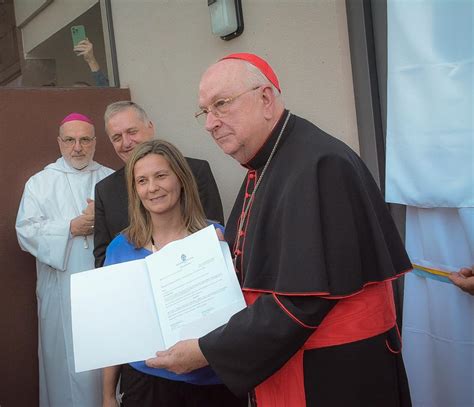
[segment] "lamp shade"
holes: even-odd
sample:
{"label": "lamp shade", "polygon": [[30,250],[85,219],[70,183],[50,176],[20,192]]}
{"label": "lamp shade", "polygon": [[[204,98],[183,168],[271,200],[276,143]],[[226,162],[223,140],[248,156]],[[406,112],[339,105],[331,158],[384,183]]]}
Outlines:
{"label": "lamp shade", "polygon": [[226,37],[232,34],[236,33],[240,34],[242,23],[238,20],[241,20],[238,9],[239,5],[235,0],[208,0],[208,4],[210,15],[212,33],[220,37]]}

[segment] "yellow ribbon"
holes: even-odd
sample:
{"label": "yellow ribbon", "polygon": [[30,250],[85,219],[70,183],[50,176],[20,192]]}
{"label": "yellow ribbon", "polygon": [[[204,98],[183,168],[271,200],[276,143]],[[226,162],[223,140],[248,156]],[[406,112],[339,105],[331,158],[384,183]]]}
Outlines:
{"label": "yellow ribbon", "polygon": [[452,273],[436,269],[426,267],[418,265],[419,264],[412,264],[413,268],[423,271],[427,272],[428,273],[437,275],[445,277],[449,276]]}

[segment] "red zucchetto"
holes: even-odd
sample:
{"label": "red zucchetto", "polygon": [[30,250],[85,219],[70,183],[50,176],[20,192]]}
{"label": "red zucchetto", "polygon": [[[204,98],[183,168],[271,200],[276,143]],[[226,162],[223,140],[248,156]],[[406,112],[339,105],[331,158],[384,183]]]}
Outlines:
{"label": "red zucchetto", "polygon": [[220,59],[220,61],[228,59],[235,59],[247,61],[259,69],[265,76],[275,87],[281,94],[281,91],[278,79],[275,73],[268,63],[263,59],[255,54],[245,53],[235,53],[224,57]]}

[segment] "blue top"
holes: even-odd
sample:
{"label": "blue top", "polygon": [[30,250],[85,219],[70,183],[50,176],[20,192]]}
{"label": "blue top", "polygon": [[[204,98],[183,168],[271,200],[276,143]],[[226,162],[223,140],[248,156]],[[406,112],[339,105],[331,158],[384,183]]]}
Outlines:
{"label": "blue top", "polygon": [[[204,385],[221,384],[222,382],[210,367],[204,367],[185,374],[176,374],[164,369],[149,368],[143,361],[129,363],[133,368],[141,372],[149,375],[156,376],[176,381],[182,381],[193,384],[200,385]],[[152,252],[144,248],[137,248],[127,240],[123,233],[114,238],[107,248],[104,266],[140,259],[142,259],[151,254]],[[214,226],[224,232],[224,228],[221,225],[210,222],[207,223],[214,224]]]}

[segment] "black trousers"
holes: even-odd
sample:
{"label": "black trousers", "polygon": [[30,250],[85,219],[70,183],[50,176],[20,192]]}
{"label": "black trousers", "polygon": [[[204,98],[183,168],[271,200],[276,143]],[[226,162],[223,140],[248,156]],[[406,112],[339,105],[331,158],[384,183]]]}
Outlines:
{"label": "black trousers", "polygon": [[240,399],[233,395],[225,385],[196,385],[183,382],[170,380],[145,374],[136,370],[129,365],[123,365],[121,371],[121,381],[120,392],[123,393],[122,402],[123,407],[247,407],[247,398]]}

